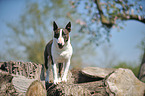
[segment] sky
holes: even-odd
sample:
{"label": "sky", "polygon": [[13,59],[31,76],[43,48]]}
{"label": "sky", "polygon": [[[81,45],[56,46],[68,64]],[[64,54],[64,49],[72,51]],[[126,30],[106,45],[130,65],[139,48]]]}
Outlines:
{"label": "sky", "polygon": [[[96,58],[98,59],[94,60],[96,62],[91,62],[95,65],[96,63],[96,66],[101,66],[99,65],[100,61],[98,60],[103,60],[103,58],[105,58],[102,52],[102,48],[106,47],[106,48],[109,48],[110,52],[109,54],[110,56],[114,54],[118,57],[117,58],[113,58],[117,60],[117,62],[123,61],[132,63],[136,64],[140,64],[141,60],[140,62],[141,51],[142,52],[137,46],[145,36],[145,24],[143,24],[139,22],[131,20],[125,22],[124,29],[119,32],[118,31],[117,29],[112,29],[111,32],[112,38],[111,36],[110,41],[111,47],[107,47],[108,46],[108,44],[104,45],[106,44],[101,45],[101,46],[95,50],[98,50],[98,54]],[[7,47],[5,43],[5,40],[8,40],[7,35],[11,34],[11,30],[7,28],[6,23],[7,22],[14,22],[18,21],[20,16],[23,12],[25,8],[25,4],[23,3],[27,3],[23,0],[0,0],[0,46],[0,53],[3,53]],[[92,60],[88,61],[87,62],[93,61]],[[106,65],[102,66],[105,67],[105,66]]]}
{"label": "sky", "polygon": [[113,30],[112,32],[112,36],[113,36],[111,40],[115,48],[119,53],[119,54],[123,55],[122,56],[121,55],[122,59],[128,58],[130,60],[134,60],[138,58],[140,54],[140,52],[141,52],[139,48],[137,48],[137,47],[143,39],[145,36],[145,25],[139,22],[135,21],[126,21],[126,25],[123,30],[122,30],[119,32],[114,32],[117,30]]}

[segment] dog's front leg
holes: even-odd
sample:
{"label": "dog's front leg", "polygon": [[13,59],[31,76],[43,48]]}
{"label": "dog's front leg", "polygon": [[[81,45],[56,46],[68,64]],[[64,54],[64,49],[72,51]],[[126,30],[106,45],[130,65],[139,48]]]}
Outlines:
{"label": "dog's front leg", "polygon": [[66,65],[64,69],[64,73],[62,79],[63,82],[67,82],[67,74],[69,69],[70,63],[70,59],[68,59],[65,63]]}
{"label": "dog's front leg", "polygon": [[58,82],[57,69],[56,64],[58,63],[54,62],[53,66],[52,64],[53,69],[52,67],[53,71],[54,84],[57,84]]}
{"label": "dog's front leg", "polygon": [[49,83],[49,69],[50,68],[46,69],[46,75],[45,82],[48,83]]}

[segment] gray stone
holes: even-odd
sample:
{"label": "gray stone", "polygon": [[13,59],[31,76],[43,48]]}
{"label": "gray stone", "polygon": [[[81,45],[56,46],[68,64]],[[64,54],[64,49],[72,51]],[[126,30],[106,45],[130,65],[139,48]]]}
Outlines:
{"label": "gray stone", "polygon": [[12,78],[12,82],[14,86],[14,87],[18,92],[23,94],[24,95],[27,90],[27,89],[33,81],[37,80],[35,79],[29,79],[24,76],[23,76],[17,75],[19,76],[14,76],[13,80]]}
{"label": "gray stone", "polygon": [[106,68],[92,67],[87,67],[85,68],[84,68],[81,70],[82,74],[92,77],[99,78],[105,78],[106,76],[116,70],[112,68]]}
{"label": "gray stone", "polygon": [[[118,96],[143,96],[145,91],[145,83],[144,83],[137,79],[131,70],[127,69],[120,68],[114,72],[107,78],[105,83],[109,88],[112,94],[114,94]],[[111,95],[110,93],[109,95]]]}
{"label": "gray stone", "polygon": [[21,94],[17,92],[17,91],[14,87],[12,82],[13,76],[7,72],[0,70],[0,96],[23,96]]}

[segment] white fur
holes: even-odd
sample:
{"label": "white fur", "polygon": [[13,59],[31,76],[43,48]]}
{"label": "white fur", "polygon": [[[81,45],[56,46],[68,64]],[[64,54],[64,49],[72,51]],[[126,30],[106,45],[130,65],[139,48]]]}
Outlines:
{"label": "white fur", "polygon": [[[56,41],[59,41],[55,38],[53,38],[52,49],[51,47],[52,51],[51,49],[52,57],[54,64],[51,66],[53,67],[54,81],[55,84],[59,82],[64,81],[66,82],[67,81],[66,77],[69,69],[71,56],[72,56],[73,51],[72,47],[70,43],[70,36],[66,44],[64,44],[64,46],[61,50],[58,46],[58,42]],[[64,67],[64,71],[63,76],[61,80],[60,79],[58,79],[58,76],[56,64],[59,64],[57,63],[61,63],[65,64]],[[61,36],[60,34],[61,38],[62,38],[64,37]],[[63,38],[63,42],[64,42],[64,40]],[[62,30],[61,31],[62,33]]]}
{"label": "white fur", "polygon": [[62,29],[60,29],[60,35],[58,39],[57,38],[57,43],[62,43],[60,44],[64,45],[64,38],[62,36]]}

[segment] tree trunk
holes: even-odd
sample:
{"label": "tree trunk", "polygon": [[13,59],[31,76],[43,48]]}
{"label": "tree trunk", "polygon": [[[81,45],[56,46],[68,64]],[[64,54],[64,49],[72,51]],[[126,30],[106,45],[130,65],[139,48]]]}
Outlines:
{"label": "tree trunk", "polygon": [[145,50],[144,48],[144,52],[141,64],[139,72],[138,77],[141,81],[145,82]]}

